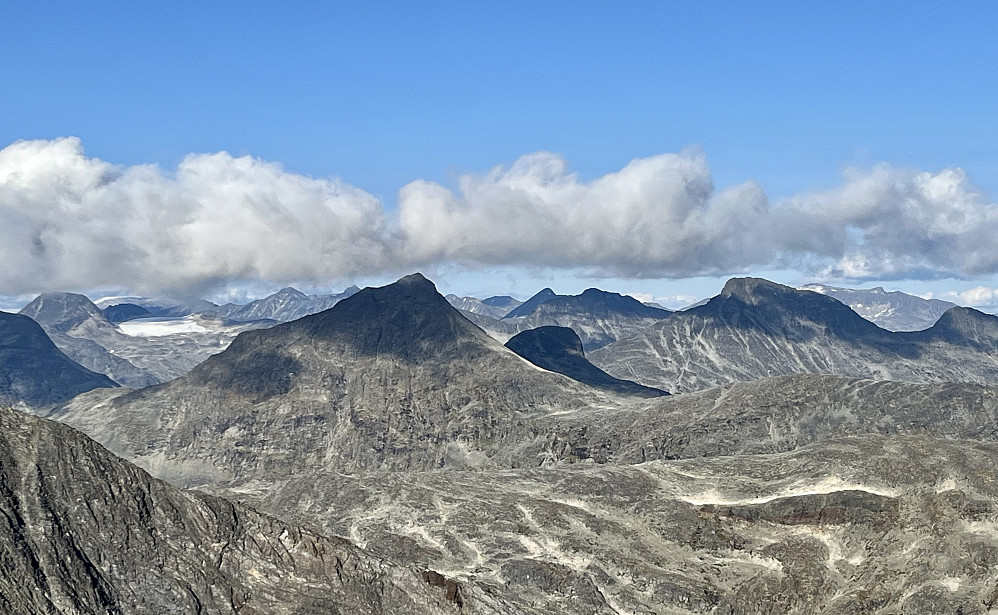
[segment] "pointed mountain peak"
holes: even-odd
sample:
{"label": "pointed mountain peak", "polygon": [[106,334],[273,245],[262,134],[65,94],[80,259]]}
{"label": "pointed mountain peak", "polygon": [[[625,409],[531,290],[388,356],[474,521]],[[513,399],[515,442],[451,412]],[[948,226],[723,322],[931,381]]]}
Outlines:
{"label": "pointed mountain peak", "polygon": [[301,299],[307,299],[308,297],[306,294],[292,287],[285,287],[280,290],[272,295],[272,297],[291,297]]}
{"label": "pointed mountain peak", "polygon": [[451,306],[430,280],[418,273],[403,277],[396,282],[382,287],[366,288],[336,304],[332,309],[283,325],[290,330],[304,330],[316,338],[339,341],[360,354],[389,354],[408,359],[420,358],[445,351],[457,342],[470,339],[491,341],[486,335]]}
{"label": "pointed mountain peak", "polygon": [[552,299],[559,297],[551,288],[544,288],[526,301],[505,315],[504,319],[526,316],[530,314],[540,305]]}

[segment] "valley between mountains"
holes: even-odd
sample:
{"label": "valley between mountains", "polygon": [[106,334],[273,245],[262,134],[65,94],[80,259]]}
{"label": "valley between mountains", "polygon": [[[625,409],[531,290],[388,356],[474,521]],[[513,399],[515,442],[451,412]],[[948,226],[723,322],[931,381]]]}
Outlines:
{"label": "valley between mountains", "polygon": [[[290,289],[250,306],[162,306],[138,299],[102,307],[79,295],[42,295],[18,315],[0,314],[3,402],[21,410],[0,409],[0,611],[15,613],[716,613],[989,613],[998,608],[998,318],[974,310],[879,293],[877,315],[889,317],[896,331],[883,328],[832,295],[845,289],[800,290],[753,278],[731,279],[717,298],[675,313],[595,288],[573,297],[544,290],[532,299],[443,297],[428,279],[416,273],[387,286],[315,298]],[[151,318],[178,332],[159,336],[128,335],[120,326]]]}

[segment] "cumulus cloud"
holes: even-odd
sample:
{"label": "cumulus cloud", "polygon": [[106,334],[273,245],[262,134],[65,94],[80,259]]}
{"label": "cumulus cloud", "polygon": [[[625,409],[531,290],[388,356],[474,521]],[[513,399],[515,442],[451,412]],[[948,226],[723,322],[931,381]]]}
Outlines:
{"label": "cumulus cloud", "polygon": [[1,284],[5,294],[44,290],[126,286],[135,290],[196,294],[233,280],[315,281],[383,271],[388,264],[389,235],[381,205],[374,197],[341,181],[311,178],[287,172],[279,165],[248,157],[233,157],[226,153],[188,155],[170,176],[152,165],[122,168],[85,155],[79,139],[66,138],[49,141],[21,141],[0,150],[0,255],[4,262]]}
{"label": "cumulus cloud", "polygon": [[20,142],[0,150],[0,291],[7,295],[53,290],[123,287],[134,291],[200,294],[257,282],[320,284],[357,276],[381,276],[441,265],[476,267],[517,266],[580,270],[592,275],[636,278],[739,274],[764,269],[795,269],[812,276],[852,279],[957,276],[998,273],[998,207],[976,191],[960,168],[931,173],[883,166],[847,172],[838,188],[771,200],[755,181],[715,189],[706,156],[696,149],[635,160],[622,169],[592,180],[582,180],[557,153],[537,152],[484,174],[459,177],[454,188],[419,179],[400,189],[398,211],[390,213],[371,195],[338,179],[317,179],[289,172],[276,163],[222,153],[189,155],[169,173],[155,166],[121,167],[86,155],[78,138]]}
{"label": "cumulus cloud", "polygon": [[979,286],[963,291],[947,291],[940,294],[940,298],[954,302],[961,305],[974,307],[998,305],[998,288],[992,288],[984,286]]}
{"label": "cumulus cloud", "polygon": [[635,160],[623,169],[590,182],[581,182],[560,156],[542,151],[522,157],[509,168],[497,167],[483,177],[465,176],[459,179],[460,196],[433,182],[418,181],[405,186],[399,194],[400,224],[408,239],[407,256],[417,262],[456,261],[476,265],[507,264],[589,268],[598,274],[644,277],[673,276],[727,272],[771,259],[772,251],[766,242],[754,241],[766,228],[759,223],[765,218],[768,204],[760,187],[750,182],[716,193],[704,155],[690,151]]}
{"label": "cumulus cloud", "polygon": [[555,267],[587,267],[593,274],[621,277],[676,277],[738,273],[760,268],[791,268],[828,277],[854,279],[977,275],[998,271],[998,206],[988,203],[958,168],[929,173],[878,166],[866,171],[849,170],[842,185],[830,191],[806,193],[771,202],[755,181],[715,191],[705,157],[696,150],[635,160],[625,168],[589,182],[580,181],[559,155],[541,152],[523,157],[508,168],[498,167],[483,176],[462,176],[456,193],[436,183],[417,180],[400,191],[400,224],[409,241],[407,255],[417,262],[454,261],[472,264],[524,264]]}

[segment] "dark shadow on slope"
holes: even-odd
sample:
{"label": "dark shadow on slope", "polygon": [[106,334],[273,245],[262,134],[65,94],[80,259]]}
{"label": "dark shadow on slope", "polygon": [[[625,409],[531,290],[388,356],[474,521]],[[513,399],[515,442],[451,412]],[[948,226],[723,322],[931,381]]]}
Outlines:
{"label": "dark shadow on slope", "polygon": [[559,373],[599,389],[621,394],[643,397],[657,397],[669,394],[659,389],[644,386],[628,380],[623,380],[611,376],[588,361],[585,356],[581,340],[572,328],[553,326],[544,326],[519,333],[506,343],[506,347],[532,363],[547,370]]}

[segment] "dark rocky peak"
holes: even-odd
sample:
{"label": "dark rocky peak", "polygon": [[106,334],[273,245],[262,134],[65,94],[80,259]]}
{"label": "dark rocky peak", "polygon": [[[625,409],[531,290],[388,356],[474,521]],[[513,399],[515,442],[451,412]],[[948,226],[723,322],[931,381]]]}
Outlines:
{"label": "dark rocky peak", "polygon": [[550,300],[559,296],[554,291],[549,288],[545,288],[537,293],[526,301],[505,315],[503,319],[508,319],[526,316],[534,312],[538,306]]}
{"label": "dark rocky peak", "polygon": [[115,324],[139,318],[148,317],[154,314],[144,307],[131,303],[123,303],[109,306],[103,310],[104,317],[110,322]]}
{"label": "dark rocky peak", "polygon": [[926,330],[908,334],[917,339],[942,340],[956,345],[973,346],[988,351],[998,351],[998,316],[987,314],[971,308],[957,306],[946,311],[933,326]]}
{"label": "dark rocky peak", "polygon": [[731,278],[725,284],[721,292],[718,296],[724,298],[734,297],[747,304],[757,304],[764,301],[769,301],[782,297],[788,297],[797,292],[793,288],[772,282],[762,278],[745,277],[743,278]]}
{"label": "dark rocky peak", "polygon": [[561,354],[581,356],[585,356],[582,342],[577,333],[572,328],[557,326],[543,326],[524,331],[514,336],[506,343],[506,347],[512,350],[525,358],[539,354]]}
{"label": "dark rocky peak", "polygon": [[[726,283],[720,294],[701,306],[689,309],[684,313],[711,316],[723,315],[727,319],[733,318],[746,326],[762,327],[772,331],[791,332],[798,329],[802,323],[812,323],[822,328],[825,333],[853,339],[872,336],[882,337],[890,333],[858,315],[848,306],[834,298],[815,292],[796,289],[759,278],[733,278]],[[748,318],[739,318],[740,313]]]}
{"label": "dark rocky peak", "polygon": [[344,297],[348,297],[353,295],[360,291],[361,289],[355,285],[351,285],[345,289],[341,294]]}
{"label": "dark rocky peak", "polygon": [[91,318],[106,320],[100,309],[84,295],[64,292],[53,292],[40,295],[22,309],[19,313],[26,316],[47,327],[61,332],[65,332]]}
{"label": "dark rocky peak", "polygon": [[312,338],[341,344],[351,351],[363,355],[388,354],[411,360],[419,359],[452,351],[459,343],[473,340],[479,344],[491,344],[490,338],[453,308],[428,279],[417,273],[402,278],[393,284],[376,288],[366,288],[336,304],[333,308],[269,330],[253,332],[256,336],[282,335],[286,332],[303,333]]}
{"label": "dark rocky peak", "polygon": [[582,340],[572,328],[556,326],[542,326],[521,332],[513,337],[506,343],[506,347],[538,367],[561,374],[599,389],[621,394],[643,397],[656,397],[669,394],[658,389],[643,386],[631,381],[619,379],[611,376],[588,361],[585,356]]}
{"label": "dark rocky peak", "polygon": [[489,306],[502,308],[514,306],[518,306],[520,304],[517,300],[510,296],[493,296],[482,300],[482,303]]}
{"label": "dark rocky peak", "polygon": [[0,403],[14,404],[21,402],[36,408],[65,401],[81,393],[100,387],[117,387],[116,383],[105,376],[88,370],[70,359],[57,348],[38,323],[27,316],[0,312]]}

